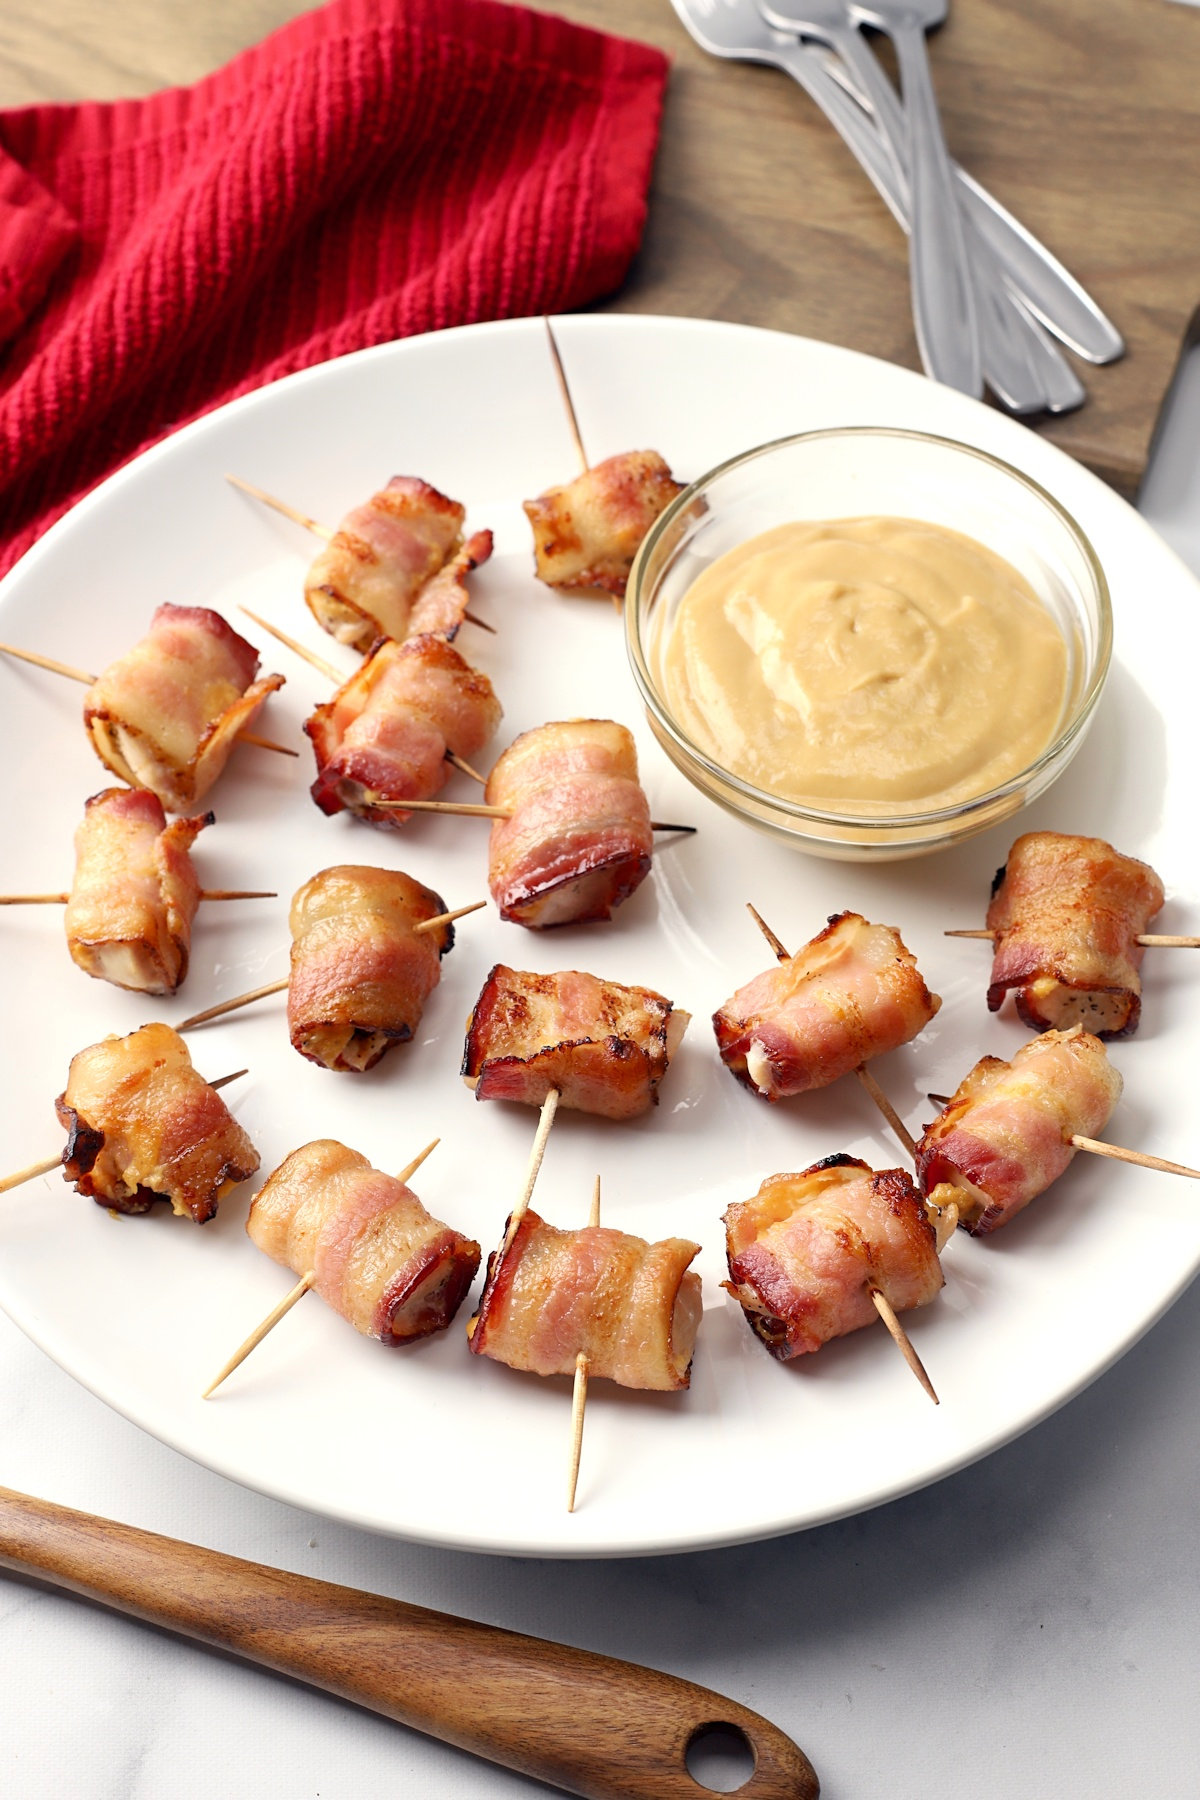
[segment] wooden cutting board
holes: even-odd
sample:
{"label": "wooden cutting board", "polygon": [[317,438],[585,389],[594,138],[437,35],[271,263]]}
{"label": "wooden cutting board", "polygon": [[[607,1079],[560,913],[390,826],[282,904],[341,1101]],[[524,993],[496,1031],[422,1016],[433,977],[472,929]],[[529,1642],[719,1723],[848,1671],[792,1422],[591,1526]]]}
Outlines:
{"label": "wooden cutting board", "polygon": [[[1115,319],[1130,345],[1126,359],[1102,370],[1080,365],[1090,397],[1079,413],[1034,426],[1131,497],[1144,474],[1161,407],[1183,349],[1200,325],[1200,8],[1161,0],[951,0],[951,17],[929,44],[951,150],[1058,254]],[[611,309],[724,318],[810,335],[918,368],[909,303],[905,240],[846,150],[795,83],[777,71],[717,62],[694,47],[665,0],[548,0],[543,8],[582,23],[656,43],[674,58],[645,243],[628,282],[607,304]],[[135,93],[196,78],[301,11],[311,0],[211,0],[202,8],[183,8],[171,0],[5,0],[0,21],[0,105]]]}
{"label": "wooden cutting board", "polygon": [[[1186,344],[1200,337],[1200,9],[1166,0],[952,0],[948,23],[930,39],[930,54],[951,153],[1056,253],[1114,319],[1130,347],[1123,361],[1098,369],[1078,364],[1090,396],[1079,412],[1034,427],[1132,498],[1144,473],[1164,399]],[[694,47],[665,0],[558,0],[549,11],[658,44],[674,58],[644,251],[623,290],[607,304],[615,310],[693,314],[780,328],[919,368],[909,301],[905,239],[840,141],[791,78],[773,70],[718,62]]]}

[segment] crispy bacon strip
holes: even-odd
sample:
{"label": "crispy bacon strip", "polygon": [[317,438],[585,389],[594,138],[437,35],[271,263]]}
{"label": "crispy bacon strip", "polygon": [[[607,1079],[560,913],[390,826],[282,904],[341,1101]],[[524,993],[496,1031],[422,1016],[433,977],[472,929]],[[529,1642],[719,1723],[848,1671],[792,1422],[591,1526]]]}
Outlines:
{"label": "crispy bacon strip", "polygon": [[89,798],[75,837],[76,868],[64,921],[69,951],[76,964],[87,974],[131,990],[155,994],[173,994],[187,975],[191,929],[201,890],[188,850],[202,829],[213,822],[212,812],[167,823],[159,798],[148,791],[111,787]]}
{"label": "crispy bacon strip", "polygon": [[147,635],[106,669],[84,695],[84,723],[94,749],[106,767],[129,785],[153,791],[167,810],[181,812],[196,804],[221,774],[238,734],[248,726],[265,699],[284,684],[284,676],[273,673],[258,679],[258,652],[211,609],[163,603],[156,609]]}
{"label": "crispy bacon strip", "polygon": [[673,478],[665,460],[656,451],[634,451],[616,455],[596,464],[567,484],[551,488],[536,499],[523,503],[534,534],[536,577],[560,591],[596,588],[623,595],[635,555],[650,527],[684,486]]}
{"label": "crispy bacon strip", "polygon": [[473,534],[420,591],[414,601],[409,617],[406,636],[434,635],[448,642],[453,641],[462,625],[468,606],[467,578],[476,568],[489,559],[493,551],[493,533],[485,529]]}
{"label": "crispy bacon strip", "polygon": [[724,1213],[730,1281],[723,1284],[744,1309],[748,1323],[774,1357],[784,1360],[819,1349],[823,1343],[872,1323],[877,1316],[870,1291],[878,1289],[897,1313],[928,1303],[944,1285],[934,1229],[910,1176],[897,1168],[876,1173],[858,1159],[836,1154],[798,1174],[777,1174],[764,1181],[754,1199],[733,1205]]}
{"label": "crispy bacon strip", "polygon": [[293,938],[288,999],[288,1026],[294,1049],[330,1070],[361,1072],[373,1067],[394,1045],[409,1040],[419,1024],[424,1005],[440,978],[440,958],[453,946],[453,925],[418,934],[413,927],[448,910],[439,895],[403,873],[359,865],[342,865],[323,870],[303,885],[292,900],[289,921]]}
{"label": "crispy bacon strip", "polygon": [[365,652],[380,635],[401,640],[412,630],[437,632],[449,638],[458,630],[466,604],[465,576],[492,554],[491,532],[477,532],[464,546],[462,536],[465,508],[419,478],[398,475],[363,505],[348,513],[327,546],[312,563],[306,579],[305,599],[321,626],[335,638]]}
{"label": "crispy bacon strip", "polygon": [[632,734],[623,726],[607,720],[575,720],[549,724],[520,735],[493,767],[486,788],[485,801],[509,810],[511,817],[493,824],[489,849],[489,886],[502,918],[534,928],[607,918],[649,873],[653,840],[648,801],[638,782],[637,754]]}
{"label": "crispy bacon strip", "polygon": [[111,1036],[77,1054],[71,1061],[66,1089],[55,1102],[57,1115],[69,1135],[63,1155],[64,1177],[106,1207],[129,1214],[145,1214],[156,1201],[167,1201],[175,1213],[202,1224],[213,1217],[225,1192],[257,1171],[260,1159],[249,1139],[214,1089],[193,1069],[186,1043],[166,1024],[151,1023],[124,1037]]}
{"label": "crispy bacon strip", "polygon": [[996,934],[987,1003],[990,1011],[999,1010],[1007,990],[1014,989],[1018,1015],[1034,1031],[1080,1025],[1104,1039],[1128,1034],[1137,1028],[1141,1007],[1140,967],[1144,951],[1136,941],[1164,904],[1164,889],[1156,872],[1142,861],[1121,854],[1103,840],[1051,832],[1034,832],[1018,837],[994,883],[986,924]]}
{"label": "crispy bacon strip", "polygon": [[712,1017],[721,1060],[746,1085],[769,1101],[830,1085],[868,1059],[891,1050],[915,1037],[940,1009],[940,997],[930,993],[896,928],[869,923],[858,913],[847,912],[831,917],[825,930],[793,955],[740,988]]}
{"label": "crispy bacon strip", "polygon": [[412,814],[378,807],[372,800],[429,799],[438,793],[451,771],[446,752],[470,760],[483,748],[497,728],[503,712],[487,677],[471,667],[445,639],[427,633],[404,641],[381,640],[359,668],[304,724],[314,748],[318,774],[310,792],[322,811],[331,815],[345,809],[375,825],[398,829]]}
{"label": "crispy bacon strip", "polygon": [[411,1189],[392,1176],[373,1168],[367,1158],[334,1140],[316,1140],[295,1151],[274,1171],[252,1202],[245,1229],[255,1244],[276,1261],[301,1276],[314,1271],[316,1291],[358,1331],[392,1346],[446,1329],[469,1289],[480,1260],[480,1246],[431,1216]]}
{"label": "crispy bacon strip", "polygon": [[471,1351],[539,1375],[573,1374],[579,1352],[587,1355],[589,1377],[602,1376],[631,1388],[672,1391],[687,1387],[702,1310],[701,1278],[688,1268],[701,1246],[676,1237],[656,1243],[600,1226],[561,1231],[527,1210],[506,1253],[489,1256],[485,1288],[468,1330]]}
{"label": "crispy bacon strip", "polygon": [[653,990],[623,986],[576,970],[541,976],[496,964],[490,972],[468,1022],[462,1074],[478,1100],[502,1099],[540,1106],[551,1088],[559,1089],[560,1105],[614,1119],[634,1117],[656,1102],[658,1088],[690,1018]]}
{"label": "crispy bacon strip", "polygon": [[917,1173],[923,1189],[929,1195],[940,1184],[951,1185],[961,1225],[973,1235],[985,1235],[1004,1225],[1062,1174],[1077,1153],[1070,1140],[1076,1134],[1095,1138],[1108,1122],[1122,1091],[1122,1080],[1099,1039],[1076,1025],[1066,1032],[1048,1031],[1022,1047],[1010,1063],[989,1055],[976,1063],[937,1119],[927,1127],[917,1147]]}

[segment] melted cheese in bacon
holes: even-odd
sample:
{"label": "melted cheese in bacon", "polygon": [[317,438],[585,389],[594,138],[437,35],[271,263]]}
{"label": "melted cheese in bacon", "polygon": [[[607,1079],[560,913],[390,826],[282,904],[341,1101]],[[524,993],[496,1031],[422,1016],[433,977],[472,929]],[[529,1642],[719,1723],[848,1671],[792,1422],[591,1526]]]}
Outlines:
{"label": "melted cheese in bacon", "polygon": [[823,1343],[872,1323],[877,1317],[871,1290],[879,1290],[897,1313],[930,1302],[944,1284],[934,1230],[910,1177],[898,1168],[877,1173],[858,1159],[835,1155],[799,1174],[780,1174],[764,1180],[754,1200],[732,1205],[725,1214],[730,1281],[724,1285],[742,1305],[749,1323],[770,1352],[782,1361],[818,1349]]}
{"label": "melted cheese in bacon", "polygon": [[246,1230],[256,1245],[277,1262],[302,1276],[312,1271],[319,1294],[358,1331],[391,1345],[445,1330],[463,1300],[480,1261],[480,1246],[431,1216],[414,1193],[396,1178],[373,1168],[366,1158],[334,1140],[315,1140],[292,1153],[269,1178],[251,1204]]}
{"label": "melted cheese in bacon", "polygon": [[598,463],[565,485],[554,487],[523,505],[534,534],[536,574],[541,581],[560,590],[596,589],[623,595],[636,552],[650,527],[684,486],[674,480],[664,459],[655,451],[634,451],[616,455]]}
{"label": "melted cheese in bacon", "polygon": [[257,679],[258,653],[211,609],[161,604],[154,613],[148,635],[105,670],[84,696],[84,723],[97,755],[123,782],[154,792],[167,810],[182,812],[202,798],[222,771],[238,734],[247,727],[267,697],[283,685],[284,677],[274,674]]}
{"label": "melted cheese in bacon", "polygon": [[471,667],[451,645],[433,634],[380,643],[326,704],[319,705],[304,727],[313,744],[318,774],[311,791],[316,804],[328,815],[345,809],[373,824],[396,829],[413,815],[403,810],[379,807],[375,802],[434,798],[451,772],[447,751],[470,761],[492,737],[503,714],[487,677]]}
{"label": "melted cheese in bacon", "polygon": [[636,746],[627,728],[608,720],[576,720],[549,724],[520,735],[492,768],[485,794],[487,802],[510,810],[511,817],[493,824],[489,849],[489,887],[503,919],[533,927],[606,919],[649,873],[653,840],[648,803],[638,781]]}
{"label": "melted cheese in bacon", "polygon": [[1104,1039],[1129,1033],[1137,1028],[1141,1007],[1140,967],[1144,952],[1137,940],[1164,904],[1164,891],[1158,875],[1147,864],[1122,854],[1100,839],[1037,831],[1018,838],[997,878],[986,922],[995,935],[988,1008],[997,1011],[1007,991],[1013,988],[1019,1017],[1034,1030],[1080,1025]]}
{"label": "melted cheese in bacon", "polygon": [[1073,1135],[1096,1137],[1108,1122],[1122,1091],[1122,1080],[1099,1039],[1076,1026],[1065,1032],[1050,1031],[1024,1045],[1009,1063],[989,1055],[975,1064],[938,1118],[925,1131],[917,1147],[917,1173],[926,1194],[941,1182],[953,1185],[963,1228],[982,1236],[1003,1226],[1062,1174],[1074,1157]]}
{"label": "melted cheese in bacon", "polygon": [[687,1387],[702,1308],[700,1277],[688,1269],[700,1246],[677,1237],[656,1243],[600,1226],[565,1232],[545,1223],[536,1213],[527,1210],[506,1252],[489,1257],[487,1280],[478,1310],[468,1328],[472,1352],[539,1375],[573,1374],[581,1351],[588,1357],[589,1377],[602,1376],[627,1387],[667,1391]]}
{"label": "melted cheese in bacon", "polygon": [[331,1070],[361,1072],[375,1065],[390,1048],[413,1037],[427,999],[440,979],[440,958],[453,944],[453,927],[448,924],[418,934],[413,927],[447,910],[440,896],[403,873],[359,865],[342,865],[322,871],[301,887],[293,899],[289,920],[293,938],[288,996],[288,1024],[292,1045],[305,1057]]}
{"label": "melted cheese in bacon", "polygon": [[65,1090],[55,1103],[58,1116],[69,1136],[63,1155],[65,1178],[103,1205],[127,1213],[146,1213],[155,1201],[167,1200],[175,1213],[202,1223],[213,1217],[224,1192],[258,1170],[259,1155],[218,1094],[193,1068],[187,1046],[177,1033],[163,1023],[151,1023],[124,1037],[110,1036],[73,1057]]}
{"label": "melted cheese in bacon", "polygon": [[941,998],[931,994],[895,928],[869,923],[858,913],[846,912],[831,919],[826,929],[794,955],[740,988],[712,1018],[722,1062],[745,1084],[770,1101],[831,1084],[868,1059],[891,1050],[915,1037],[938,1011]]}
{"label": "melted cheese in bacon", "polygon": [[478,1100],[500,1099],[540,1106],[551,1088],[559,1089],[560,1105],[610,1118],[632,1118],[656,1102],[658,1088],[690,1018],[653,990],[624,986],[574,970],[543,976],[498,964],[491,970],[468,1021],[462,1073]]}
{"label": "melted cheese in bacon", "polygon": [[[452,638],[466,605],[465,576],[492,553],[491,533],[477,532],[464,547],[462,537],[465,508],[419,478],[400,476],[343,519],[332,539],[311,565],[304,594],[311,610],[323,628],[340,641],[365,652],[380,635],[400,640],[413,630],[438,632]],[[414,609],[418,609],[419,623],[412,624]]]}
{"label": "melted cheese in bacon", "polygon": [[212,813],[167,822],[158,798],[149,792],[111,787],[89,798],[75,837],[76,870],[64,921],[70,955],[85,973],[131,990],[157,994],[174,993],[187,974],[192,923],[200,897],[200,886],[189,855],[190,845],[213,817]]}

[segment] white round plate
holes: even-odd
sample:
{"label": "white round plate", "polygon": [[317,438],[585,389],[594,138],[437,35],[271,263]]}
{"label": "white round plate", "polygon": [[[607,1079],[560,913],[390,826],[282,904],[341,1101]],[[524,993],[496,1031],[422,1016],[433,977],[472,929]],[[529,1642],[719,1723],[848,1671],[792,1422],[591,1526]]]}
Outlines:
{"label": "white round plate", "polygon": [[[645,729],[612,607],[554,595],[534,581],[522,500],[575,473],[572,448],[539,320],[458,329],[361,353],[290,378],[197,422],[109,480],[45,537],[3,584],[0,637],[95,670],[139,637],[158,601],[216,606],[288,677],[258,729],[306,749],[300,763],[243,746],[210,798],[219,819],[195,851],[204,884],[277,888],[279,900],[202,906],[184,991],[157,1003],[87,979],[68,961],[56,908],[0,911],[7,1050],[0,1116],[6,1170],[55,1153],[63,1139],[52,1108],[76,1049],[157,1016],[172,1021],[286,973],[289,895],[316,869],[347,860],[404,868],[459,905],[485,894],[486,823],[434,816],[391,834],[315,810],[303,720],[329,684],[238,612],[245,603],[349,669],[354,659],[317,631],[300,596],[313,541],[224,482],[229,470],[332,523],[395,472],[420,474],[468,505],[470,527],[493,527],[497,554],[475,579],[472,603],[499,635],[465,629],[458,646],[490,674],[506,711],[496,748],[549,717],[616,716],[636,729],[654,816],[693,821],[699,835],[662,847],[651,878],[611,923],[538,934],[500,923],[491,909],[463,921],[417,1040],[362,1077],[325,1073],[290,1050],[280,995],[191,1034],[192,1057],[210,1078],[248,1067],[228,1097],[270,1172],[300,1142],[333,1135],[395,1169],[436,1133],[443,1141],[413,1183],[431,1210],[493,1248],[522,1179],[537,1117],[530,1109],[476,1102],[458,1077],[463,1020],[494,961],[545,971],[573,967],[658,988],[695,1017],[655,1109],[630,1125],[560,1114],[533,1203],[556,1224],[582,1223],[599,1171],[605,1222],[652,1238],[678,1233],[700,1240],[705,1312],[690,1392],[664,1397],[592,1384],[576,1514],[564,1510],[570,1389],[467,1355],[463,1313],[437,1340],[386,1352],[310,1295],[209,1402],[201,1389],[293,1281],[244,1236],[248,1185],[203,1230],[167,1214],[115,1219],[52,1174],[0,1197],[0,1300],[18,1324],[81,1382],[154,1435],[234,1480],[363,1527],[468,1549],[548,1555],[617,1555],[698,1548],[783,1533],[875,1505],[967,1464],[1049,1414],[1127,1349],[1188,1283],[1200,1259],[1200,1205],[1192,1183],[1083,1155],[1050,1193],[992,1241],[953,1240],[941,1298],[906,1321],[942,1400],[932,1407],[880,1326],[785,1366],[768,1358],[723,1290],[722,1210],[771,1174],[844,1150],[886,1167],[903,1159],[855,1082],[768,1109],[719,1065],[707,1017],[770,958],[744,908],[751,899],[785,941],[798,945],[843,907],[898,926],[945,1005],[921,1038],[874,1066],[911,1125],[986,1051],[1010,1056],[1027,1035],[1011,1016],[985,1012],[986,945],[944,938],[943,927],[977,925],[1014,826],[928,859],[869,869],[807,859],[740,827],[683,783]],[[1095,727],[1073,766],[1022,823],[1101,835],[1158,866],[1170,895],[1159,930],[1200,926],[1200,836],[1194,829],[1195,684],[1200,590],[1132,508],[1016,422],[898,368],[799,338],[704,321],[579,315],[557,323],[589,455],[653,445],[687,479],[752,444],[811,427],[862,423],[917,427],[968,440],[1018,464],[1059,497],[1094,541],[1114,591],[1117,660]],[[79,729],[79,690],[70,682],[3,658],[5,891],[42,891],[70,885],[72,833],[86,796],[108,783]],[[1199,960],[1187,952],[1149,952],[1141,1031],[1113,1048],[1127,1091],[1109,1130],[1114,1140],[1194,1164],[1200,1147],[1189,1127]]]}

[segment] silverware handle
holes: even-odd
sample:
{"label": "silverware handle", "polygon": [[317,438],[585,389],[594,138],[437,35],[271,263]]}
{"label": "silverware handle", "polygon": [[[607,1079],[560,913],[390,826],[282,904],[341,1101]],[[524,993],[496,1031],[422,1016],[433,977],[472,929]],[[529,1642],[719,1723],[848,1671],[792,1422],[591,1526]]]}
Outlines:
{"label": "silverware handle", "polygon": [[972,176],[956,165],[959,198],[971,223],[1001,265],[1007,277],[1042,322],[1087,361],[1103,364],[1123,356],[1126,347],[1120,332],[1095,301],[1061,263]]}
{"label": "silverware handle", "polygon": [[[1006,409],[1022,415],[1047,410],[1059,412],[1081,404],[1086,393],[1069,365],[1004,284],[1000,269],[986,244],[968,229],[968,250],[974,274],[983,367],[988,384]],[[779,42],[776,62],[804,88],[847,144],[906,234],[909,230],[910,200],[907,174],[894,140],[890,141],[828,69],[825,53],[799,41]]]}
{"label": "silverware handle", "polygon": [[[1001,269],[1005,279],[1046,328],[1086,359],[1101,364],[1122,356],[1126,347],[1119,331],[1091,296],[1039,239],[1015,218],[985,187],[951,159],[961,207]],[[837,35],[836,46],[862,99],[875,114],[881,131],[891,143],[902,145],[906,134],[904,111],[891,86],[856,30]],[[760,0],[763,13],[778,30],[803,28],[789,16],[787,0]]]}
{"label": "silverware handle", "polygon": [[975,396],[982,394],[982,375],[974,297],[952,168],[942,133],[921,27],[898,21],[891,34],[896,47],[908,133],[908,164],[912,203],[910,265],[914,319],[924,361],[944,384]]}
{"label": "silverware handle", "polygon": [[699,1686],[651,1669],[252,1563],[0,1489],[0,1565],[49,1577],[60,1586],[324,1689],[444,1741],[590,1800],[694,1800],[700,1790],[685,1766],[688,1744],[702,1730],[717,1723],[743,1733],[756,1760],[753,1776],[737,1791],[749,1800],[817,1800],[818,1781],[806,1757],[782,1732],[758,1715]]}
{"label": "silverware handle", "polygon": [[822,54],[797,40],[778,45],[778,62],[805,90],[833,126],[868,175],[901,228],[908,234],[911,206],[906,169],[900,164],[893,140],[887,137],[826,69]]}

